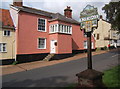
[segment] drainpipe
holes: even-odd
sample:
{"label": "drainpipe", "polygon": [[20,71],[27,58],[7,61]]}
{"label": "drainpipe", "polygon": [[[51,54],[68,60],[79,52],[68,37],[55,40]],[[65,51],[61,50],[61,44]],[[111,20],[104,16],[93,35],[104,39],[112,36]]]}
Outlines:
{"label": "drainpipe", "polygon": [[13,46],[15,42],[15,40],[13,40],[12,45],[12,60],[13,58],[13,49],[14,47]]}

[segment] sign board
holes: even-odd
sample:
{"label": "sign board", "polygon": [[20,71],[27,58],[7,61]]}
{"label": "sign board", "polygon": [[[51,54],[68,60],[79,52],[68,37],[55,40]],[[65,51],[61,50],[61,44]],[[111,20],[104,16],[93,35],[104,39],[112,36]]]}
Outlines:
{"label": "sign board", "polygon": [[84,28],[86,32],[91,32],[93,27],[97,27],[98,22],[97,24],[98,21],[97,21],[99,17],[98,13],[97,8],[94,8],[94,6],[88,5],[87,5],[80,14],[80,19],[81,27],[83,30]]}

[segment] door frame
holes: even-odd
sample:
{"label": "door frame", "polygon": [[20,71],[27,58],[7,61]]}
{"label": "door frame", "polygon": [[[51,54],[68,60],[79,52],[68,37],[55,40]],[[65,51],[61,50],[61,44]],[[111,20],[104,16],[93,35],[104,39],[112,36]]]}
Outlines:
{"label": "door frame", "polygon": [[[54,43],[58,41],[56,40],[50,40],[50,53],[56,53],[56,47]],[[52,42],[55,42],[53,43],[54,45],[54,51],[52,51],[52,45],[53,47]]]}

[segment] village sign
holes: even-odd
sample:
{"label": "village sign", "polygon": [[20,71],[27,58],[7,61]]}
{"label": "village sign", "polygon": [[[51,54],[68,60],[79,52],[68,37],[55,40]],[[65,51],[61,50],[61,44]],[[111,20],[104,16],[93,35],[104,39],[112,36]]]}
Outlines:
{"label": "village sign", "polygon": [[80,19],[81,29],[83,29],[86,34],[87,32],[87,42],[88,52],[87,50],[88,58],[88,69],[92,69],[92,60],[91,45],[91,33],[93,30],[93,28],[97,28],[98,24],[98,17],[99,17],[98,13],[97,8],[94,8],[94,6],[88,5],[87,5],[80,14]]}
{"label": "village sign", "polygon": [[87,55],[88,61],[87,59],[88,66],[86,67],[89,67],[85,70],[75,75],[78,76],[78,81],[79,87],[86,87],[90,88],[95,87],[100,87],[105,85],[102,83],[102,77],[103,73],[95,70],[92,68],[92,57],[91,42],[91,34],[94,28],[97,28],[98,24],[96,23],[98,23],[98,19],[99,15],[98,16],[97,8],[94,8],[94,6],[88,5],[87,5],[80,14],[80,19],[81,29],[84,30],[84,31],[87,35]]}
{"label": "village sign", "polygon": [[84,29],[86,33],[87,32],[91,32],[93,29],[93,28],[97,27],[97,22],[99,21],[97,21],[99,17],[97,10],[98,9],[93,7],[95,6],[87,5],[80,14],[80,17],[81,29]]}

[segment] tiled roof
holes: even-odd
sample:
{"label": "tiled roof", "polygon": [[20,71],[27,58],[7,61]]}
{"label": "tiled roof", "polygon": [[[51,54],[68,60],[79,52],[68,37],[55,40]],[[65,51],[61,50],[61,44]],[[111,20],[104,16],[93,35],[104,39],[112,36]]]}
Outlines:
{"label": "tiled roof", "polygon": [[17,8],[17,9],[25,12],[32,13],[40,15],[45,15],[43,16],[51,17],[51,14],[54,14],[46,11],[45,11],[33,8],[24,6],[20,7],[18,6],[10,5],[13,7]]}
{"label": "tiled roof", "polygon": [[24,6],[20,7],[12,5],[10,6],[17,8],[19,10],[24,11],[30,13],[41,15],[46,16],[52,19],[50,21],[58,20],[70,23],[75,24],[79,24],[77,25],[81,24],[77,21],[71,18],[68,18],[63,15],[62,15],[59,13],[53,13],[41,10],[29,7]]}
{"label": "tiled roof", "polygon": [[52,19],[50,21],[58,20],[70,23],[75,24],[76,24],[80,25],[81,24],[77,21],[71,18],[67,18],[67,17],[60,14],[61,13],[55,13],[57,14],[52,14]]}
{"label": "tiled roof", "polygon": [[10,14],[9,10],[5,9],[1,9],[0,7],[0,12],[2,16],[0,16],[0,22],[2,25],[2,27],[10,28],[14,28],[14,25]]}

